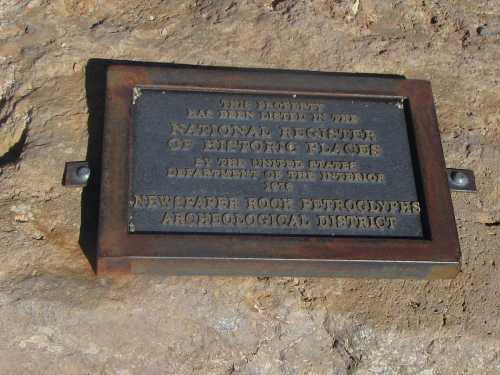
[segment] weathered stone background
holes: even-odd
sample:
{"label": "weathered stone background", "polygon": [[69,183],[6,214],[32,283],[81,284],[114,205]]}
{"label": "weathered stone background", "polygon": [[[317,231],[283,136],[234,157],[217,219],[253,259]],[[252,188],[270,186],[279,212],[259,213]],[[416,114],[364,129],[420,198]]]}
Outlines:
{"label": "weathered stone background", "polygon": [[[151,1],[131,0],[0,0],[0,311],[0,374],[255,374],[500,374],[500,84],[500,2],[495,0],[411,1],[337,0]],[[441,132],[448,166],[474,168],[478,185],[477,194],[452,194],[463,252],[462,271],[455,280],[430,281],[270,278],[232,278],[139,276],[113,279],[95,277],[78,244],[81,191],[59,186],[65,160],[84,160],[87,146],[87,110],[84,83],[86,61],[92,57],[219,65],[404,74],[408,77],[432,80]]]}

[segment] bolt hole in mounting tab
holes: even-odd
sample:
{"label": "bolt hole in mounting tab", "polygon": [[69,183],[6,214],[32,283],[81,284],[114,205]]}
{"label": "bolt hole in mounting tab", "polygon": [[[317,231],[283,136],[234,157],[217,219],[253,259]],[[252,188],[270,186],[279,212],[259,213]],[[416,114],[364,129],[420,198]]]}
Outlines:
{"label": "bolt hole in mounting tab", "polygon": [[86,186],[88,182],[91,175],[91,170],[87,161],[74,161],[70,162],[66,162],[65,167],[63,179],[63,186],[78,186],[82,187]]}
{"label": "bolt hole in mounting tab", "polygon": [[448,177],[449,187],[451,191],[468,192],[476,192],[476,187],[474,174],[472,170],[463,169],[447,168],[447,173]]}

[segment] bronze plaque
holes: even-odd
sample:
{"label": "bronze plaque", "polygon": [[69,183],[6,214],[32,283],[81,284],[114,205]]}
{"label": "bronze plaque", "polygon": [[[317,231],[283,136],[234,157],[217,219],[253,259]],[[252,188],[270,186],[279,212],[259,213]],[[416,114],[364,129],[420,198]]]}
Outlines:
{"label": "bronze plaque", "polygon": [[324,95],[296,95],[198,90],[184,90],[177,88],[153,88],[137,86],[134,90],[131,138],[131,163],[129,221],[129,232],[269,234],[320,236],[357,236],[419,238],[423,236],[421,209],[416,186],[404,102],[401,98],[388,98]]}
{"label": "bronze plaque", "polygon": [[[91,145],[102,150],[102,157],[89,160],[92,174],[83,195],[99,203],[97,268],[99,272],[159,272],[171,274],[209,274],[432,278],[452,278],[459,270],[460,250],[430,82],[390,75],[329,73],[260,69],[247,69],[93,60],[105,74],[103,78],[87,67],[88,87],[104,81],[105,107],[101,115],[98,110],[104,101],[94,100],[95,106],[90,112],[91,121],[102,119],[102,138],[91,132]],[[95,223],[95,216],[84,218],[83,223]],[[93,232],[82,227],[82,233],[89,234]]]}

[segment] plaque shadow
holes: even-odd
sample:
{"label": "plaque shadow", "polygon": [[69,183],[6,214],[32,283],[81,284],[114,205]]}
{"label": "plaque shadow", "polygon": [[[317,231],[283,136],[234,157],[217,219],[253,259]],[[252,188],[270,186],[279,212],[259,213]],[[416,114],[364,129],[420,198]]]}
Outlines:
{"label": "plaque shadow", "polygon": [[92,59],[87,62],[85,73],[85,82],[86,98],[89,114],[87,127],[88,129],[88,142],[86,155],[86,159],[91,170],[91,174],[87,186],[83,188],[81,203],[81,223],[79,239],[79,243],[94,272],[97,272],[97,248],[98,228],[101,162],[106,88],[106,70],[111,61],[98,59]]}

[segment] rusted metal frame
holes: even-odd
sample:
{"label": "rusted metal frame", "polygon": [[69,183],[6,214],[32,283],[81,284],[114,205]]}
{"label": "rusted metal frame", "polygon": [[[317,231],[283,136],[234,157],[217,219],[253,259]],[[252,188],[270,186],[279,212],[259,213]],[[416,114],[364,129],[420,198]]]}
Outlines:
{"label": "rusted metal frame", "polygon": [[[457,244],[453,239],[453,233],[449,231],[436,231],[431,240],[417,240],[338,238],[328,240],[316,238],[292,238],[270,236],[192,235],[128,235],[126,226],[127,182],[127,164],[125,160],[127,140],[126,130],[131,124],[128,108],[131,100],[132,87],[136,85],[153,85],[173,84],[163,78],[157,68],[137,68],[128,66],[112,68],[109,75],[103,162],[102,193],[99,248],[101,257],[117,256],[116,263],[123,263],[123,256],[135,256],[158,257],[158,261],[171,260],[174,264],[196,258],[201,260],[195,264],[207,264],[217,262],[227,263],[227,258],[233,258],[248,270],[249,262],[242,262],[242,257],[250,261],[288,259],[294,259],[294,263],[313,259],[324,260],[331,265],[333,261],[344,262],[348,259],[372,262],[375,269],[379,269],[387,262],[410,259],[414,266],[422,268],[427,274],[437,266],[455,270],[458,263]],[[387,87],[365,85],[353,91],[345,81],[341,87],[345,90],[324,91],[329,94],[354,94],[402,96],[408,99],[417,141],[419,157],[423,157],[420,164],[426,200],[428,199],[430,227],[440,223],[444,225],[451,224],[448,219],[451,205],[448,191],[443,191],[443,176],[433,174],[431,170],[441,168],[443,163],[440,143],[424,142],[438,132],[421,130],[422,127],[435,128],[435,115],[428,113],[433,107],[431,89],[425,82],[395,80],[399,85],[392,84]],[[270,88],[269,83],[251,84],[228,78],[232,86],[237,81],[239,90],[252,89],[261,90]],[[112,258],[102,258],[99,263],[107,270],[112,262]],[[421,141],[432,146],[427,152],[423,150]],[[207,81],[213,85],[207,77],[197,77],[200,83]],[[442,220],[430,218],[441,212]],[[434,192],[440,195],[433,199],[428,196]],[[130,257],[130,262],[137,263],[137,257]],[[442,262],[442,264],[428,264],[428,261]],[[321,264],[314,262],[319,271]],[[437,183],[437,190],[431,187]],[[223,83],[220,88],[228,88]],[[303,87],[309,86],[304,82]]]}

